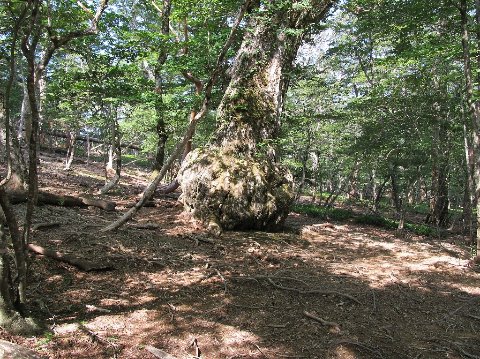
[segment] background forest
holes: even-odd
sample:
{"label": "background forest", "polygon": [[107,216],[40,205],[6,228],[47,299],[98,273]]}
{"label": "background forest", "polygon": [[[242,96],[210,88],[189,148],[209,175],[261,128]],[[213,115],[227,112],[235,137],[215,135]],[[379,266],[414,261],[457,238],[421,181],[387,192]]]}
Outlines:
{"label": "background forest", "polygon": [[[271,135],[255,138],[244,156],[266,159],[288,168],[295,182],[293,212],[331,221],[349,221],[441,240],[459,235],[462,247],[474,259],[480,248],[480,0],[345,0],[335,1],[141,0],[27,1],[7,0],[0,2],[0,200],[13,246],[16,280],[3,271],[0,286],[0,324],[24,314],[27,301],[27,260],[23,248],[32,241],[36,202],[45,200],[45,193],[39,195],[39,168],[48,162],[41,156],[52,153],[63,158],[61,171],[78,175],[86,165],[101,163],[104,178],[96,196],[119,196],[119,185],[128,182],[126,172],[136,167],[148,172],[151,183],[144,201],[151,200],[153,195],[174,193],[180,185],[176,176],[190,151],[233,143],[228,131],[244,136],[241,127],[225,126],[225,118],[233,118],[225,99],[237,77],[255,75],[255,66],[240,62],[250,40],[266,29],[267,19],[298,15],[297,26],[276,29],[292,41],[292,59],[281,75],[282,95],[277,106]],[[22,193],[27,201],[24,222],[14,224],[7,193]],[[232,97],[236,111],[259,121],[259,133],[264,133],[262,109]],[[479,358],[460,345],[459,357]],[[0,253],[9,246],[2,225]],[[358,340],[354,346],[372,354],[372,347]],[[0,272],[13,260],[2,254]],[[11,294],[1,285],[17,287],[17,293]],[[102,199],[93,206],[110,206]],[[299,26],[305,13],[312,17]],[[297,40],[302,42],[297,54],[294,48]],[[216,233],[211,223],[206,223],[210,232]],[[230,228],[248,228],[242,224]],[[108,219],[118,224],[118,217]]]}
{"label": "background forest", "polygon": [[[477,46],[474,4],[451,1],[431,2],[418,1],[342,1],[335,8],[325,24],[312,28],[288,78],[290,86],[283,114],[281,136],[276,140],[280,159],[294,173],[298,192],[315,193],[331,207],[339,196],[364,201],[376,212],[386,194],[390,193],[399,218],[406,208],[422,208],[427,222],[442,227],[461,223],[467,232],[473,232],[472,210],[475,206],[474,162],[475,132],[476,102]],[[67,151],[64,168],[69,169],[75,156],[86,155],[96,159],[107,157],[107,167],[114,171],[114,158],[122,156],[125,162],[133,160],[159,170],[201,105],[203,84],[214,69],[218,53],[228,37],[232,22],[241,4],[237,1],[177,1],[166,14],[161,3],[116,1],[106,8],[93,37],[89,30],[77,31],[77,27],[93,15],[87,4],[52,3],[38,11],[47,11],[35,31],[42,32],[32,56],[41,72],[37,80],[39,109],[39,147]],[[21,143],[27,143],[31,116],[27,90],[28,62],[22,51],[22,20],[21,3],[12,2],[2,5],[1,68],[3,95],[14,136]],[[193,141],[196,148],[208,143],[215,127],[215,110],[229,81],[228,65],[238,48],[244,30],[241,26],[217,81],[213,86],[209,113],[199,124]],[[470,72],[470,89],[465,79],[465,71]],[[465,39],[467,30],[474,34]]]}

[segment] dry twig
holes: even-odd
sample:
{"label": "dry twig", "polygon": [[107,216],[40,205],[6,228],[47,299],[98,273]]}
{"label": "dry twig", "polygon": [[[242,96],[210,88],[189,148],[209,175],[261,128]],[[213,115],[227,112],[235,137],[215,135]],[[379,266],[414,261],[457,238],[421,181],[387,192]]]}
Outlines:
{"label": "dry twig", "polygon": [[324,326],[330,327],[333,332],[338,333],[340,332],[340,326],[338,323],[334,322],[327,321],[306,311],[302,312],[305,316],[318,322]]}
{"label": "dry twig", "polygon": [[228,292],[227,291],[227,283],[224,277],[218,269],[215,269],[215,271],[220,278],[222,279],[224,286],[224,293]]}
{"label": "dry twig", "polygon": [[270,357],[266,355],[256,343],[252,343],[263,356],[268,359]]}
{"label": "dry twig", "polygon": [[195,242],[198,247],[199,243],[200,242],[214,245],[217,243],[213,240],[208,238],[206,238],[200,235],[195,235],[185,234],[184,237],[193,241],[195,241]]}
{"label": "dry twig", "polygon": [[93,331],[81,323],[78,328],[92,338],[92,341],[96,341],[107,346],[112,347],[115,349],[118,349],[118,345],[109,341],[109,340],[103,338],[97,333]]}

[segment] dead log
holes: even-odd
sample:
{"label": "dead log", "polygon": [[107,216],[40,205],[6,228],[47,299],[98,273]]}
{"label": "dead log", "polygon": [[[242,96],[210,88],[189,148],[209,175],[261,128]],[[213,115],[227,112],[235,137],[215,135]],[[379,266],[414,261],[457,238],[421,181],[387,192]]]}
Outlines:
{"label": "dead log", "polygon": [[[92,206],[100,208],[107,211],[115,211],[116,204],[114,202],[82,196],[59,195],[42,191],[39,190],[37,202],[40,205],[49,205],[69,207],[85,207]],[[27,193],[22,191],[12,191],[7,194],[9,199],[12,204],[15,204],[27,202]]]}
{"label": "dead log", "polygon": [[105,261],[101,263],[96,262],[92,262],[86,259],[63,253],[47,249],[38,245],[30,243],[27,246],[28,250],[41,255],[63,262],[70,264],[86,272],[95,271],[100,271],[109,270],[113,269],[113,266]]}

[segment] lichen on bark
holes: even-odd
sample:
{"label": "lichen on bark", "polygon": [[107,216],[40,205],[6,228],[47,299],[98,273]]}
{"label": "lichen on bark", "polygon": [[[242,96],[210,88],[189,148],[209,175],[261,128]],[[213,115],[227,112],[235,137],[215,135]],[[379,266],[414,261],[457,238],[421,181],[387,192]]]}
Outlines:
{"label": "lichen on bark", "polygon": [[246,156],[217,147],[212,147],[205,149],[195,149],[185,160],[179,178],[182,188],[182,198],[185,208],[192,212],[194,216],[217,230],[222,229],[275,229],[282,225],[288,213],[289,207],[293,197],[293,178],[283,166],[269,161],[265,158],[256,158],[252,156]]}
{"label": "lichen on bark", "polygon": [[197,149],[184,160],[178,178],[183,191],[182,197],[186,209],[192,211],[194,216],[209,224],[217,231],[224,229],[274,229],[283,223],[293,200],[293,179],[287,169],[277,163],[274,147],[270,145],[278,136],[284,97],[288,86],[288,75],[291,71],[294,58],[307,28],[323,18],[333,2],[328,0],[310,0],[301,6],[297,1],[289,1],[280,6],[275,2],[262,3],[256,1],[257,11],[248,19],[248,27],[231,69],[231,80],[217,111],[217,130],[210,146],[203,150]]}

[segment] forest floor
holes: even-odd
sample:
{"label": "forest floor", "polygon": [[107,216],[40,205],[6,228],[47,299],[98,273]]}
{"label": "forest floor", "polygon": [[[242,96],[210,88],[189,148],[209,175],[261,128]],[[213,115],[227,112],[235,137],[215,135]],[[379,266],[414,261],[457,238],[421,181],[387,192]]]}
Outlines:
{"label": "forest floor", "polygon": [[[111,270],[84,272],[70,265],[32,254],[29,292],[32,314],[50,328],[43,335],[27,338],[10,335],[0,329],[0,337],[32,349],[46,358],[156,358],[168,353],[179,359],[199,357],[203,359],[296,358],[480,358],[480,275],[478,268],[469,264],[470,251],[455,238],[430,238],[346,222],[327,222],[292,212],[287,221],[285,231],[277,233],[227,231],[220,237],[212,237],[197,223],[182,212],[182,206],[175,198],[156,196],[155,207],[144,208],[132,222],[114,232],[101,233],[99,229],[115,220],[134,202],[146,183],[147,173],[128,166],[120,186],[109,198],[117,203],[117,212],[107,212],[97,208],[69,208],[57,206],[40,206],[36,212],[35,223],[57,223],[56,227],[41,227],[34,231],[33,242],[48,248],[113,265]],[[61,158],[43,155],[40,166],[40,181],[42,190],[65,194],[93,193],[103,185],[102,163],[77,163],[70,172],[63,172]],[[22,213],[24,205],[15,205],[16,210]]]}

